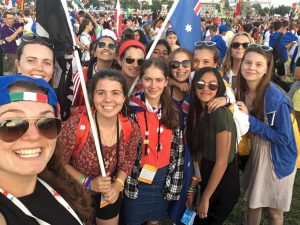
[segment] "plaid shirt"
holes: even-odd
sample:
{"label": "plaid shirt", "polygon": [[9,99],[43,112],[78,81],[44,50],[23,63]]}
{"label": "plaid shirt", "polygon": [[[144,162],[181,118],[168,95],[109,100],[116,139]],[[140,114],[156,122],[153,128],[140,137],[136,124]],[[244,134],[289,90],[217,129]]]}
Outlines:
{"label": "plaid shirt", "polygon": [[[168,167],[168,173],[166,179],[166,183],[164,189],[164,199],[169,201],[174,200],[179,200],[180,195],[182,187],[183,179],[184,160],[183,147],[183,140],[182,131],[179,129],[175,129],[173,132],[171,144],[170,163]],[[127,177],[124,188],[124,192],[128,198],[135,199],[138,197],[138,185],[139,183],[138,178],[142,169],[140,166],[142,155],[142,143],[143,145],[142,138],[138,145],[138,156],[133,167],[131,175]]]}

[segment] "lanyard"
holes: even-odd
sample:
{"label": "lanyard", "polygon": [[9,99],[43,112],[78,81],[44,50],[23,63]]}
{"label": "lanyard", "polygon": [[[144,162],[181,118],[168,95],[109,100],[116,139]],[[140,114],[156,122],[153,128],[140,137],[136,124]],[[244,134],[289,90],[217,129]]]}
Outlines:
{"label": "lanyard", "polygon": [[[116,166],[116,170],[117,170],[119,162],[119,144],[120,140],[118,139],[120,139],[119,134],[119,121],[118,116],[117,114],[117,119],[116,123],[117,129],[117,138],[116,155],[117,162]],[[95,117],[97,132],[98,137],[100,144],[100,148],[102,156],[104,159],[103,148],[103,147],[101,139],[100,130],[97,118],[97,110],[95,113]],[[103,161],[104,165],[105,167],[105,161]],[[116,176],[116,171],[114,171],[114,172]]]}
{"label": "lanyard", "polygon": [[[145,134],[145,138],[144,142],[145,146],[145,156],[149,154],[150,150],[148,145],[149,143],[149,136],[150,134],[148,126],[148,122],[147,118],[146,109],[144,112],[144,117],[146,129]],[[159,119],[158,133],[157,150],[157,152],[160,152],[162,150],[160,142],[161,125],[161,119],[160,121],[161,113],[161,109],[159,109],[157,113],[158,121]],[[158,155],[157,156],[158,158]]]}
{"label": "lanyard", "polygon": [[[70,206],[63,198],[63,197],[58,194],[54,189],[41,179],[37,178],[40,183],[46,188],[61,205],[79,222],[79,224],[83,225],[83,224],[78,216],[75,212]],[[9,193],[0,188],[0,193],[10,200],[13,203],[28,216],[32,217],[33,218],[41,225],[50,225],[50,224],[38,218],[31,213],[28,209],[20,200]]]}

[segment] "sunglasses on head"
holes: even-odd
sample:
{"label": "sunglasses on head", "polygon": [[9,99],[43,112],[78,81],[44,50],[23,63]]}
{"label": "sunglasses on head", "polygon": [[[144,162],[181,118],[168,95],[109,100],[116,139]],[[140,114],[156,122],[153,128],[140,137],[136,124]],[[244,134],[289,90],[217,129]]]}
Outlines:
{"label": "sunglasses on head", "polygon": [[62,124],[61,120],[57,118],[50,118],[28,119],[19,119],[15,118],[17,119],[8,119],[0,122],[0,140],[9,143],[14,142],[18,140],[26,134],[32,122],[38,130],[39,133],[48,139],[54,139],[59,136],[60,132],[61,132]]}
{"label": "sunglasses on head", "polygon": [[208,84],[201,80],[196,83],[196,88],[201,90],[205,88],[206,85],[211,91],[213,91],[217,90],[219,86],[216,82],[212,82],[208,83]]}
{"label": "sunglasses on head", "polygon": [[217,44],[216,43],[212,41],[197,41],[199,42],[195,42],[194,45],[196,46],[200,46],[213,47]]}
{"label": "sunglasses on head", "polygon": [[112,51],[116,49],[116,45],[112,43],[106,44],[108,43],[103,42],[99,41],[101,42],[98,42],[98,47],[101,48],[107,48]]}
{"label": "sunglasses on head", "polygon": [[191,67],[191,60],[184,60],[180,62],[178,61],[171,61],[170,60],[169,65],[172,69],[176,69],[179,68],[180,64],[185,68],[187,68]]}
{"label": "sunglasses on head", "polygon": [[125,58],[126,63],[129,64],[133,64],[136,60],[139,67],[140,66],[141,66],[144,61],[144,59],[137,59],[129,58]]}
{"label": "sunglasses on head", "polygon": [[52,44],[50,40],[50,39],[45,37],[41,37],[35,34],[31,35],[23,35],[21,39],[22,42],[29,43],[37,41],[38,39],[43,40],[44,43],[52,48],[54,48],[53,42]]}
{"label": "sunglasses on head", "polygon": [[246,48],[258,49],[262,50],[268,53],[272,53],[273,49],[272,47],[263,45],[253,44],[248,44],[248,47]]}
{"label": "sunglasses on head", "polygon": [[231,45],[231,47],[234,49],[238,49],[242,44],[243,49],[246,49],[248,47],[249,43],[243,43],[237,42],[233,42]]}

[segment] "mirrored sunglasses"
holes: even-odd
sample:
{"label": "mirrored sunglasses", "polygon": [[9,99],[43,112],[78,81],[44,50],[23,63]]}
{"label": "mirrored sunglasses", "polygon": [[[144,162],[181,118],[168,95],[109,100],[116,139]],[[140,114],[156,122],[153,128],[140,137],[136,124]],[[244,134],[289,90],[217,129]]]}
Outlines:
{"label": "mirrored sunglasses", "polygon": [[196,83],[196,88],[200,90],[204,89],[206,85],[211,91],[214,91],[218,89],[219,85],[215,82],[205,83],[205,82],[201,80]]}
{"label": "mirrored sunglasses", "polygon": [[30,125],[33,123],[38,130],[39,133],[48,139],[53,139],[59,136],[60,132],[61,132],[62,124],[61,120],[58,118],[50,118],[28,119],[21,119],[15,118],[17,119],[8,119],[0,122],[0,140],[9,143],[14,142],[18,140],[26,134],[29,129]]}
{"label": "mirrored sunglasses", "polygon": [[250,48],[254,49],[252,48],[256,49],[260,49],[268,53],[272,53],[273,49],[272,47],[263,45],[255,44],[248,44],[248,47],[246,48]]}
{"label": "mirrored sunglasses", "polygon": [[194,45],[197,46],[201,46],[212,47],[216,46],[216,43],[212,41],[197,41],[199,42],[195,42]]}
{"label": "mirrored sunglasses", "polygon": [[180,62],[178,61],[173,60],[175,61],[170,61],[169,64],[170,68],[175,69],[179,68],[180,64],[185,68],[187,68],[191,67],[191,62],[192,64],[191,60],[184,60]]}
{"label": "mirrored sunglasses", "polygon": [[231,47],[234,49],[238,49],[242,44],[243,49],[246,49],[248,47],[249,43],[243,43],[237,42],[233,42],[231,45]]}
{"label": "mirrored sunglasses", "polygon": [[112,51],[114,51],[116,49],[116,45],[112,43],[106,44],[108,43],[103,42],[99,41],[101,42],[98,42],[98,47],[101,48],[107,48]]}
{"label": "mirrored sunglasses", "polygon": [[45,37],[41,37],[35,34],[31,35],[23,35],[21,39],[22,42],[29,43],[37,41],[38,39],[43,40],[44,43],[52,48],[54,48],[54,44],[50,41],[50,39]]}
{"label": "mirrored sunglasses", "polygon": [[144,61],[144,59],[137,59],[129,58],[125,58],[126,63],[129,64],[133,64],[136,60],[139,67],[140,66],[141,66]]}

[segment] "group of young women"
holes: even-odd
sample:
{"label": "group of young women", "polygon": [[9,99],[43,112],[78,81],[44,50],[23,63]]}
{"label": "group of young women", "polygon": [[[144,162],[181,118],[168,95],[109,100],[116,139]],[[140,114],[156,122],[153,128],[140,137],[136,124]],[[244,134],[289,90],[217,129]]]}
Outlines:
{"label": "group of young women", "polygon": [[[115,41],[108,37],[102,37],[94,43],[89,66],[83,70],[89,87],[88,92],[100,144],[106,175],[101,173],[95,146],[86,110],[82,107],[71,115],[63,124],[59,118],[59,108],[54,91],[50,86],[54,71],[54,58],[52,46],[40,38],[21,44],[16,65],[18,75],[0,77],[0,148],[3,154],[0,160],[0,224],[119,224],[137,225],[145,223],[154,225],[167,216],[178,225],[187,207],[196,211],[197,215],[194,224],[223,224],[233,209],[240,195],[240,185],[238,167],[237,145],[245,132],[241,132],[242,125],[249,126],[248,135],[251,141],[251,149],[241,183],[248,208],[245,224],[254,225],[260,223],[262,208],[268,208],[270,224],[283,224],[283,212],[289,211],[292,195],[297,153],[291,118],[292,106],[290,99],[270,81],[273,67],[272,48],[253,44],[249,35],[240,32],[233,39],[220,71],[218,50],[213,42],[198,42],[193,53],[181,47],[171,52],[163,40],[157,45],[151,58],[144,61],[146,50],[143,44],[135,40],[125,40],[117,47]],[[74,93],[79,95],[73,106],[83,106],[84,102],[78,85]],[[235,110],[244,115],[247,120],[241,122],[232,111],[231,104],[236,104]],[[110,69],[118,63],[122,70]],[[34,44],[36,51],[29,51]]]}

